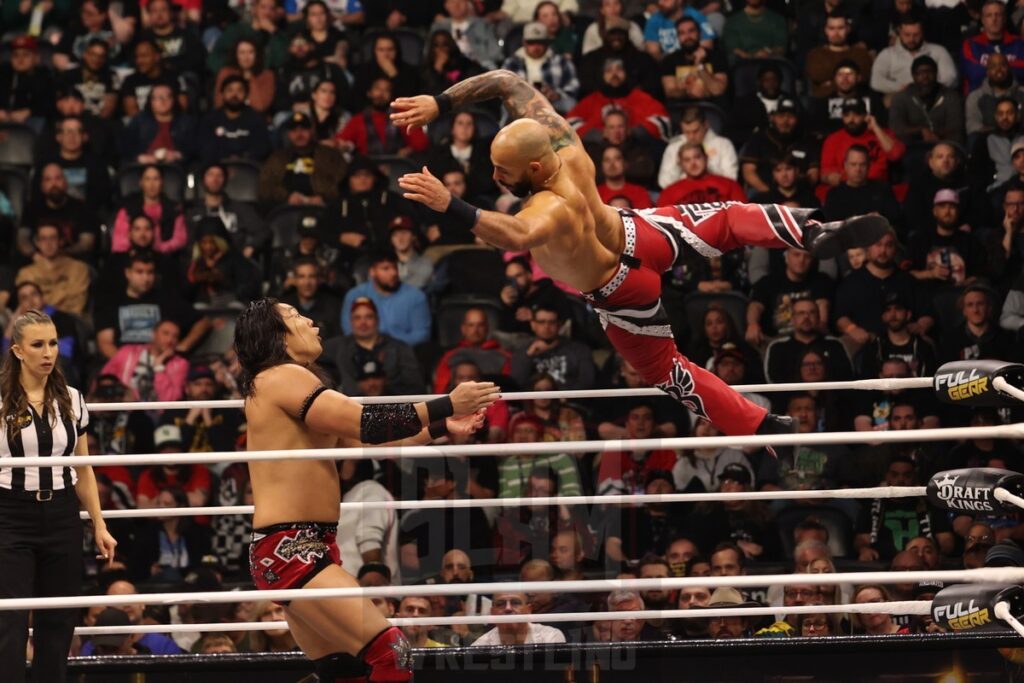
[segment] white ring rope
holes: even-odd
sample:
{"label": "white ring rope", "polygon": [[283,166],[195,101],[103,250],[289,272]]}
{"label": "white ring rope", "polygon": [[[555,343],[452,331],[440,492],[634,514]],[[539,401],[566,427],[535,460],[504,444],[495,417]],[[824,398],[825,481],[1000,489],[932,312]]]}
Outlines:
{"label": "white ring rope", "polygon": [[0,599],[0,611],[69,608],[147,604],[171,605],[196,602],[209,603],[230,603],[254,600],[286,601],[331,598],[401,598],[408,595],[424,596],[464,596],[468,594],[523,593],[596,593],[620,590],[644,591],[704,587],[760,588],[769,585],[911,584],[926,581],[941,581],[945,583],[986,583],[1017,584],[1024,583],[1024,568],[1003,567],[945,571],[875,572],[690,577],[680,578],[612,579],[564,581],[468,583],[400,586],[227,591],[76,596]]}
{"label": "white ring rope", "polygon": [[[740,393],[765,393],[843,390],[887,391],[932,388],[934,378],[927,377],[907,378],[869,379],[846,381],[736,385],[730,387]],[[548,399],[582,399],[666,396],[665,392],[655,388],[645,388],[504,392],[500,396],[501,400],[510,401]],[[90,403],[86,405],[91,412],[115,412],[139,410],[168,410],[198,408],[242,408],[245,401],[238,399],[229,400],[128,402],[118,403]],[[363,404],[422,402],[441,396],[437,394],[420,394],[377,397],[349,397],[353,401]]]}
{"label": "white ring rope", "polygon": [[[294,449],[197,453],[103,455],[75,456],[72,465],[102,465],[206,464],[228,462],[291,460],[326,460],[384,458],[425,458],[469,456],[499,456],[667,449],[671,450],[731,447],[735,448],[801,445],[844,445],[850,443],[896,443],[977,439],[1024,439],[1024,422],[1005,425],[889,431],[856,431],[844,432],[638,439],[460,445],[395,446],[322,449]],[[54,457],[7,457],[0,460],[3,467],[54,467]]]}
{"label": "white ring rope", "polygon": [[[607,612],[576,612],[543,614],[479,615],[444,617],[396,617],[387,619],[394,626],[426,626],[493,625],[505,623],[570,623],[574,622],[615,621],[630,619],[656,620],[661,619],[692,619],[737,616],[761,616],[848,613],[907,615],[926,615],[931,613],[931,600],[829,605],[743,607],[727,608],[701,608],[666,610],[642,610]],[[77,627],[75,633],[81,635],[118,634],[266,631],[289,628],[286,621],[253,622],[110,626],[104,627]]]}
{"label": "white ring rope", "polygon": [[993,612],[995,617],[1005,622],[1019,635],[1024,637],[1024,626],[1011,612],[1008,601],[999,601],[994,607]]}
{"label": "white ring rope", "polygon": [[[877,487],[819,490],[650,494],[627,494],[471,499],[411,500],[393,500],[341,503],[339,511],[402,510],[494,507],[519,507],[569,505],[702,502],[736,500],[850,499],[871,498],[904,498],[925,496],[926,486],[888,487]],[[103,510],[104,519],[237,515],[253,514],[254,508],[251,504],[230,506],[215,506],[113,510]],[[1018,503],[1024,509],[1024,500],[998,487],[994,496],[1001,501],[1000,492],[1006,494],[1008,502]],[[82,519],[89,519],[88,512],[81,513]]]}

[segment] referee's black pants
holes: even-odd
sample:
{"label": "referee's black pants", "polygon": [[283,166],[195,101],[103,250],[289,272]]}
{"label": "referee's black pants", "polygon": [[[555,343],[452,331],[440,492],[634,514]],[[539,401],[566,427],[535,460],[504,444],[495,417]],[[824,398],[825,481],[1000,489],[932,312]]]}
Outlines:
{"label": "referee's black pants", "polygon": [[[44,502],[26,499],[28,495],[0,489],[0,598],[18,598],[80,595],[83,568],[82,525],[79,515],[79,501],[74,489],[56,492],[52,500]],[[41,683],[66,681],[67,656],[80,609],[48,609],[34,611],[32,620],[34,653],[32,680]],[[26,650],[29,622],[27,611],[0,611],[0,679],[12,683],[21,683],[26,680]]]}

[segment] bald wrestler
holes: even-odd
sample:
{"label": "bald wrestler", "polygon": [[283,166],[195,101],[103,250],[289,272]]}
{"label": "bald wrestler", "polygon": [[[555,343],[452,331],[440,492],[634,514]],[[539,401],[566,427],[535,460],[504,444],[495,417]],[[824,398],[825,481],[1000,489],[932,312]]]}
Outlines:
{"label": "bald wrestler", "polygon": [[[426,403],[361,405],[326,387],[314,363],[323,350],[317,328],[293,307],[263,298],[249,304],[236,321],[235,346],[242,371],[241,389],[245,400],[248,450],[306,449],[369,444],[405,445],[424,444],[446,433],[470,434],[482,424],[484,410],[497,399],[499,389],[491,383],[463,382],[448,395]],[[336,466],[331,460],[280,460],[249,463],[255,507],[250,558],[250,573],[258,589],[358,587],[356,579],[342,568],[336,539],[341,487]],[[320,682],[403,682],[412,680],[408,643],[398,628],[392,628],[367,598],[299,600],[285,605],[290,631],[306,655],[315,662]]]}
{"label": "bald wrestler", "polygon": [[848,248],[873,244],[892,229],[880,216],[863,216],[836,223],[821,223],[811,218],[813,210],[734,203],[683,205],[638,211],[611,208],[601,201],[596,186],[594,166],[573,129],[531,85],[511,72],[500,69],[462,81],[440,95],[396,99],[391,117],[395,126],[422,127],[442,115],[480,101],[499,97],[514,120],[497,134],[490,149],[496,183],[525,201],[516,216],[481,210],[453,196],[427,169],[398,179],[405,197],[447,214],[496,248],[517,251],[528,250],[547,274],[574,287],[594,306],[613,345],[646,380],[697,414],[710,420],[726,435],[793,432],[792,418],[770,415],[731,389],[717,377],[679,354],[660,297],[661,277],[691,249],[708,258],[748,245],[777,248],[805,248],[818,258],[832,258]]}

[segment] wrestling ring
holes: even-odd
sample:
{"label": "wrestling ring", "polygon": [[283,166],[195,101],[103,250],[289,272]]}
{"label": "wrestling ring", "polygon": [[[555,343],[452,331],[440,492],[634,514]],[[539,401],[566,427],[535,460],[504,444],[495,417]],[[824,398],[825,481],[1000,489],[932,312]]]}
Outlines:
{"label": "wrestling ring", "polygon": [[[0,600],[0,610],[35,610],[140,604],[236,603],[251,600],[299,600],[339,597],[465,596],[506,592],[603,594],[613,591],[671,591],[691,587],[751,589],[802,584],[825,586],[943,582],[935,599],[849,604],[559,613],[539,615],[484,615],[391,619],[393,625],[491,625],[519,622],[553,624],[635,619],[676,620],[739,616],[773,618],[780,614],[852,614],[929,615],[948,632],[905,635],[672,640],[661,642],[604,642],[414,650],[416,681],[522,681],[526,675],[538,681],[731,681],[1024,681],[1024,631],[1024,567],[992,567],[975,569],[898,572],[860,571],[817,574],[774,574],[709,577],[441,584],[355,588],[169,593]],[[925,498],[941,510],[967,510],[983,501],[992,512],[1024,511],[1024,474],[988,468],[939,472],[924,486],[884,486],[850,489],[693,494],[574,496],[448,500],[404,500],[341,504],[341,508],[406,510],[453,507],[504,508],[526,506],[625,504],[742,500]],[[95,681],[313,681],[311,663],[298,652],[245,654],[77,657],[68,660],[72,680]],[[895,431],[611,440],[514,444],[514,454],[583,453],[653,449],[892,443],[1024,438],[1024,422],[1003,425]],[[917,378],[736,386],[742,392],[933,389],[942,401],[959,405],[1013,407],[1024,401],[1024,366],[994,361],[962,361],[942,366],[933,378]],[[105,465],[206,464],[259,460],[471,457],[510,455],[510,444],[491,444],[269,451],[152,454],[76,457],[76,464]],[[79,636],[115,633],[229,632],[286,629],[286,622],[252,622],[79,627]],[[249,505],[103,511],[107,519],[253,513]],[[664,395],[655,389],[504,393],[502,400],[610,398]],[[181,401],[90,404],[91,412],[196,408],[240,408],[242,401]],[[4,467],[52,466],[51,458],[18,458]],[[363,403],[425,400],[427,395],[354,399]]]}

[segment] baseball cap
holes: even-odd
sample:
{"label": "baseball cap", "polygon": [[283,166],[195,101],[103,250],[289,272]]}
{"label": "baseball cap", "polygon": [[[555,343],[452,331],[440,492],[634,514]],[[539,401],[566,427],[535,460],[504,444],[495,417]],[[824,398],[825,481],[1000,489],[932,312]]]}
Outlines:
{"label": "baseball cap", "polygon": [[353,302],[350,310],[350,314],[360,307],[369,307],[375,315],[379,312],[374,302],[369,297],[358,297]]}
{"label": "baseball cap", "polygon": [[644,484],[645,486],[654,481],[661,480],[668,482],[675,489],[675,481],[671,472],[663,469],[654,469],[649,471],[644,478]]}
{"label": "baseball cap", "polygon": [[208,365],[199,363],[201,364],[193,364],[188,371],[187,380],[189,382],[204,378],[215,379],[214,373]]}
{"label": "baseball cap", "polygon": [[399,230],[407,230],[415,232],[415,227],[412,219],[408,216],[402,215],[398,215],[393,218],[389,224],[389,228],[392,232]]}
{"label": "baseball cap", "polygon": [[837,73],[841,70],[846,69],[850,69],[854,71],[859,74],[861,70],[858,64],[854,60],[850,59],[844,59],[837,63],[834,69],[834,73]]}
{"label": "baseball cap", "polygon": [[799,110],[795,101],[791,98],[782,98],[779,102],[777,107],[774,113],[785,113],[798,114]]}
{"label": "baseball cap", "polygon": [[316,215],[313,214],[303,215],[298,227],[297,232],[299,238],[310,237],[319,237],[318,226],[318,219]]}
{"label": "baseball cap", "polygon": [[958,204],[960,203],[959,195],[956,190],[948,188],[944,188],[935,193],[933,204],[949,203]]}
{"label": "baseball cap", "polygon": [[356,364],[356,381],[374,378],[384,377],[385,373],[382,365],[378,359],[374,357],[361,357],[357,353]]}
{"label": "baseball cap", "polygon": [[58,88],[55,99],[57,101],[67,98],[74,98],[84,102],[84,97],[78,89],[72,86]]}
{"label": "baseball cap", "polygon": [[1024,567],[1024,552],[1018,544],[1011,540],[1007,539],[999,542],[991,547],[987,552],[985,558],[985,567]]}
{"label": "baseball cap", "polygon": [[745,485],[751,485],[751,476],[749,470],[745,467],[737,463],[732,463],[725,466],[719,476],[719,481],[730,480]]}
{"label": "baseball cap", "polygon": [[841,109],[842,113],[853,112],[862,114],[866,114],[867,112],[866,106],[863,100],[859,98],[848,98],[843,101]]}
{"label": "baseball cap", "polygon": [[944,583],[936,580],[929,581],[922,581],[916,584],[915,585],[912,592],[915,599],[919,599],[925,595],[933,595],[944,588]]}
{"label": "baseball cap", "polygon": [[901,292],[893,290],[889,290],[884,293],[883,300],[883,311],[890,306],[898,306],[904,309],[910,309],[910,304],[906,297]]}
{"label": "baseball cap", "polygon": [[312,128],[313,126],[312,122],[308,115],[302,112],[297,111],[292,114],[289,119],[285,122],[284,126],[286,130],[292,130],[296,128]]}
{"label": "baseball cap", "polygon": [[[128,627],[130,623],[129,617],[125,611],[116,608],[108,607],[101,612],[95,619],[94,625],[98,627]],[[105,633],[92,636],[91,640],[94,646],[100,646],[117,647],[122,645],[129,634],[125,633]]]}
{"label": "baseball cap", "polygon": [[531,22],[526,24],[523,30],[523,42],[550,42],[547,30],[544,24],[540,22]]}
{"label": "baseball cap", "polygon": [[534,414],[525,412],[519,412],[510,419],[509,424],[508,431],[512,433],[520,424],[532,424],[540,434],[544,434],[544,424],[542,420]]}
{"label": "baseball cap", "polygon": [[747,362],[742,352],[737,345],[727,341],[716,353],[715,356],[715,366],[725,358],[730,357],[744,363]]}
{"label": "baseball cap", "polygon": [[1020,151],[1024,150],[1024,136],[1017,138],[1013,140],[1011,147],[1011,159]]}
{"label": "baseball cap", "polygon": [[157,428],[154,433],[154,446],[157,448],[172,445],[181,447],[183,444],[183,439],[180,427],[170,424],[165,424]]}
{"label": "baseball cap", "polygon": [[38,49],[38,41],[34,36],[22,35],[15,38],[11,41],[11,51],[21,49],[35,51]]}

